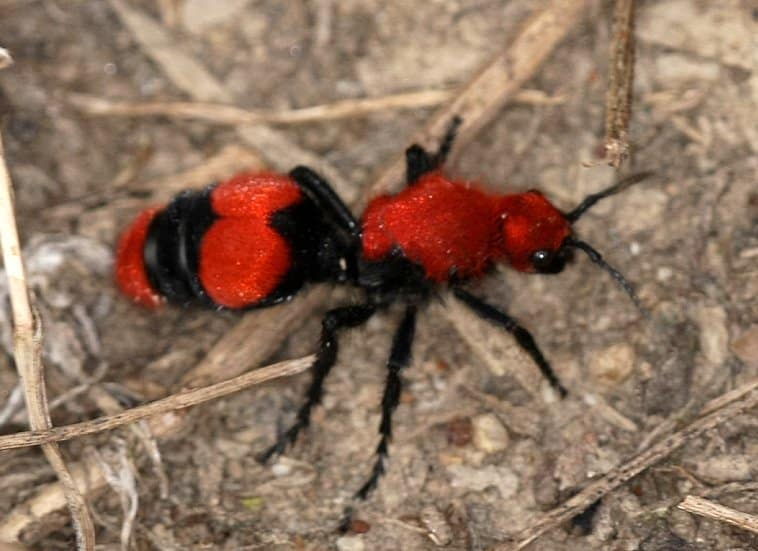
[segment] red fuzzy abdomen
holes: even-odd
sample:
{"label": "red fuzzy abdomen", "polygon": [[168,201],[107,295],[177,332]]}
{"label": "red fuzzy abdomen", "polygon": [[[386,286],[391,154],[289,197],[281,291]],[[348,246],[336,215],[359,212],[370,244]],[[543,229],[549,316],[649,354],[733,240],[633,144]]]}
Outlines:
{"label": "red fuzzy abdomen", "polygon": [[120,238],[117,250],[115,269],[116,281],[119,288],[124,294],[135,302],[143,306],[153,308],[162,304],[166,301],[152,286],[148,279],[144,262],[144,247],[149,227],[154,217],[160,212],[161,208],[152,208],[142,212],[135,220],[123,233]]}
{"label": "red fuzzy abdomen", "polygon": [[272,173],[240,174],[217,186],[211,194],[212,210],[218,218],[204,235],[199,252],[198,275],[204,290],[216,304],[229,308],[245,308],[267,298],[280,284],[292,266],[292,251],[289,243],[271,224],[271,218],[277,212],[297,203],[302,197],[300,189],[289,176]]}
{"label": "red fuzzy abdomen", "polygon": [[476,277],[482,275],[491,262],[493,248],[497,239],[498,226],[492,198],[483,192],[462,182],[450,182],[437,171],[424,176],[416,183],[394,196],[381,196],[371,201],[363,216],[363,255],[367,260],[380,261],[386,258],[395,248],[399,248],[408,259],[422,266],[428,278],[438,282],[448,281],[452,274],[462,278]]}

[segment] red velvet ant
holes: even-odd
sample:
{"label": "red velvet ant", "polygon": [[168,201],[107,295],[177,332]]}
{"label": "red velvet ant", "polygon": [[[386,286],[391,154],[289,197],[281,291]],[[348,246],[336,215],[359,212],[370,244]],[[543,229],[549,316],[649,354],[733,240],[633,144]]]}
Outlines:
{"label": "red velvet ant", "polygon": [[326,181],[307,167],[296,167],[288,176],[270,173],[242,174],[205,190],[181,192],[166,208],[146,210],[121,237],[116,264],[117,281],[123,292],[142,305],[155,306],[166,300],[181,303],[197,302],[218,308],[245,309],[269,306],[291,298],[304,283],[326,281],[352,284],[364,291],[361,303],[330,309],[323,319],[320,345],[312,369],[313,379],[295,421],[261,457],[264,462],[294,443],[300,430],[308,426],[312,408],[321,401],[324,380],[337,360],[339,330],[363,325],[373,314],[400,300],[407,307],[394,337],[388,361],[376,462],[369,478],[356,495],[366,499],[384,472],[392,430],[392,415],[400,400],[402,372],[410,362],[418,308],[427,303],[443,283],[473,312],[511,333],[561,395],[567,393],[529,332],[510,316],[463,289],[466,281],[483,277],[496,262],[505,262],[521,272],[560,273],[576,248],[583,251],[617,281],[637,305],[638,300],[630,284],[587,243],[574,237],[571,226],[596,202],[647,176],[638,174],[589,197],[568,213],[559,211],[537,190],[505,195],[490,194],[465,181],[450,181],[440,169],[452,146],[459,119],[455,120],[435,155],[414,144],[406,152],[407,189],[371,200],[359,224]]}

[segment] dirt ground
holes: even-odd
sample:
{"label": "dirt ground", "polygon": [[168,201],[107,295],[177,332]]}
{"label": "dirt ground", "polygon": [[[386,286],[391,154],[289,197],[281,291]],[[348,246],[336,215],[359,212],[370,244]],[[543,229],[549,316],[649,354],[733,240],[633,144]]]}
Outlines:
{"label": "dirt ground", "polygon": [[[304,374],[244,391],[193,409],[172,438],[140,438],[127,428],[62,444],[68,463],[86,460],[111,472],[112,484],[89,496],[101,549],[119,549],[124,520],[133,509],[130,549],[488,549],[524,528],[658,436],[682,426],[709,400],[758,377],[758,3],[748,0],[641,2],[632,128],[633,158],[628,170],[653,170],[656,176],[597,207],[577,225],[577,232],[634,282],[651,317],[645,320],[609,277],[582,257],[558,276],[526,276],[504,269],[472,287],[529,327],[571,393],[564,401],[529,393],[512,378],[508,361],[526,362],[506,334],[497,338],[501,364],[489,365],[473,352],[436,304],[423,312],[396,422],[388,473],[369,501],[358,505],[350,532],[337,532],[343,510],[368,474],[376,441],[384,363],[400,310],[392,310],[344,337],[340,360],[328,381],[325,402],[299,443],[273,466],[260,466],[254,458],[291,419],[309,380]],[[220,82],[231,103],[249,109],[287,110],[354,98],[456,88],[503,48],[538,3],[522,0],[403,2],[368,0],[285,2],[266,0],[130,2],[1,0],[0,45],[12,51],[16,65],[0,74],[2,128],[28,267],[44,321],[48,393],[56,426],[98,417],[109,398],[124,407],[164,396],[240,320],[237,314],[173,308],[151,313],[129,304],[115,291],[110,268],[117,234],[141,208],[167,193],[145,186],[206,163],[232,144],[253,150],[231,126],[163,117],[95,117],[84,114],[69,101],[72,93],[135,101],[190,99],[148,54],[113,6],[126,5],[152,20]],[[539,188],[566,210],[613,180],[613,170],[600,163],[611,16],[609,2],[594,1],[586,16],[526,86],[557,101],[511,103],[450,161],[449,172],[499,190]],[[543,535],[530,549],[748,550],[758,548],[758,535],[676,509],[686,494],[700,495],[749,514],[758,515],[758,424],[753,410],[710,430],[607,496],[585,516]],[[340,192],[355,197],[428,119],[435,107],[381,110],[369,115],[276,127],[287,139],[329,162],[354,187]],[[56,477],[37,447],[0,452],[0,533],[28,499]],[[355,298],[351,290],[337,289],[268,344],[276,350],[261,365],[313,352],[324,310]],[[8,312],[0,324],[6,354],[0,357],[0,432],[9,433],[25,429],[23,407],[11,396],[17,381],[12,361]],[[64,508],[24,527],[21,540],[34,550],[71,549],[74,535]],[[282,160],[261,144],[255,153],[282,171]]]}

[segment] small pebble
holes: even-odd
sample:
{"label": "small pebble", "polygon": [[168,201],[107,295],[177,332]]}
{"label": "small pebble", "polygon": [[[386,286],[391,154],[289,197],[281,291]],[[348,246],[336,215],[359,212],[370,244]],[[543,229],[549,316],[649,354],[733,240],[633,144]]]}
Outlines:
{"label": "small pebble", "polygon": [[758,325],[753,325],[734,340],[731,345],[732,351],[746,364],[750,366],[758,366]]}
{"label": "small pebble", "polygon": [[594,355],[590,364],[590,371],[595,379],[601,383],[610,386],[616,385],[628,377],[631,373],[633,369],[635,361],[635,354],[634,349],[629,345],[624,343],[620,343],[611,346]]}
{"label": "small pebble", "polygon": [[698,307],[695,317],[699,330],[699,337],[701,352],[707,361],[713,365],[720,365],[728,358],[728,340],[727,317],[725,310],[720,306],[703,306]]}
{"label": "small pebble", "polygon": [[507,431],[497,417],[493,414],[483,414],[473,418],[472,423],[473,432],[472,437],[473,443],[476,448],[487,453],[491,453],[503,450],[507,448],[509,441],[509,436]]}
{"label": "small pebble", "polygon": [[336,540],[337,549],[340,551],[364,551],[365,547],[365,544],[362,538],[358,536],[342,536]]}
{"label": "small pebble", "polygon": [[714,482],[723,483],[737,481],[751,481],[753,478],[753,473],[751,467],[751,457],[745,455],[735,454],[733,455],[722,455],[708,458],[698,462],[696,470],[699,476]]}
{"label": "small pebble", "polygon": [[291,465],[281,462],[276,462],[271,468],[272,473],[277,477],[281,477],[286,476],[290,474],[292,470]]}
{"label": "small pebble", "polygon": [[421,510],[420,517],[420,521],[427,530],[427,535],[436,546],[445,546],[452,542],[453,537],[452,530],[444,514],[433,505],[428,505]]}
{"label": "small pebble", "polygon": [[471,419],[467,418],[457,418],[447,423],[447,439],[449,443],[459,447],[465,446],[472,440],[473,430]]}
{"label": "small pebble", "polygon": [[360,519],[352,519],[349,527],[349,531],[354,534],[362,534],[366,533],[370,530],[371,526],[368,522]]}

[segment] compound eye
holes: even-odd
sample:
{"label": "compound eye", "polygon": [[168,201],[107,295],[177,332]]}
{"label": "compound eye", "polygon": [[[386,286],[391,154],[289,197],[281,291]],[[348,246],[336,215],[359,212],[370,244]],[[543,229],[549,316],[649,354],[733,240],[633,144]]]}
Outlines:
{"label": "compound eye", "polygon": [[532,265],[537,273],[548,274],[556,274],[561,272],[564,268],[567,262],[571,260],[573,256],[571,250],[566,247],[562,247],[556,251],[546,249],[541,249],[532,254],[531,259]]}
{"label": "compound eye", "polygon": [[551,267],[553,260],[553,252],[549,250],[543,249],[537,251],[532,254],[531,258],[531,262],[535,269],[539,272],[545,271]]}

